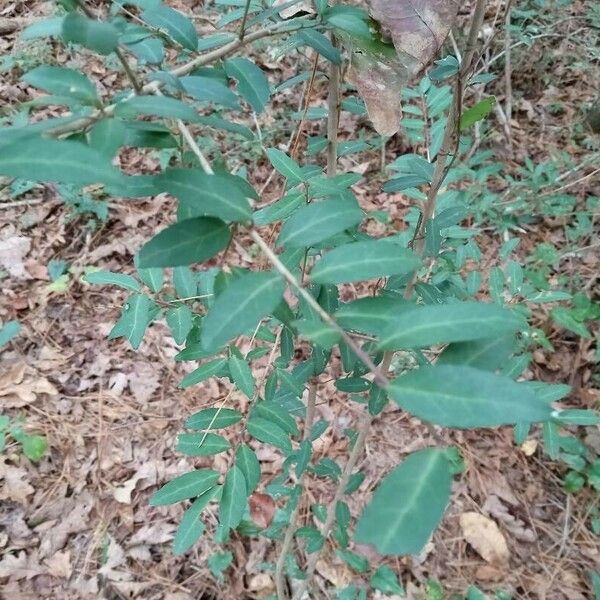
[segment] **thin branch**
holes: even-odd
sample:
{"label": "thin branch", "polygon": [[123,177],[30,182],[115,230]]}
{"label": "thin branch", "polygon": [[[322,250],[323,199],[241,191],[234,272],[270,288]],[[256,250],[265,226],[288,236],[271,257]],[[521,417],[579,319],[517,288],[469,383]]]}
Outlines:
{"label": "thin branch", "polygon": [[[328,505],[326,518],[322,533],[324,540],[326,541],[332,529],[335,520],[337,503],[341,500],[344,495],[350,479],[358,461],[365,447],[373,418],[368,412],[363,417],[358,429],[358,435],[337,486],[333,500]],[[311,554],[307,562],[306,575],[293,595],[292,600],[301,600],[306,592],[315,572],[317,563],[319,559],[322,549]],[[383,375],[386,377],[394,354],[392,351],[387,351],[384,356],[381,367]]]}
{"label": "thin branch", "polygon": [[[276,564],[275,573],[275,578],[278,600],[286,600],[288,596],[285,584],[284,572],[285,560],[290,549],[293,539],[300,510],[301,504],[299,499],[290,517]],[[303,437],[304,441],[309,440],[314,419],[316,400],[316,381],[310,381],[308,393],[306,416]],[[299,479],[298,485],[302,486],[306,474],[305,470]]]}
{"label": "thin branch", "polygon": [[324,310],[316,300],[296,279],[280,260],[270,247],[255,229],[250,231],[250,235],[270,261],[274,267],[284,278],[303,298],[327,324],[336,330],[353,352],[373,374],[375,383],[381,387],[386,387],[389,382],[367,353],[361,349],[342,327],[337,323],[331,315]]}
{"label": "thin branch", "polygon": [[239,34],[238,38],[240,42],[243,42],[245,34],[246,25],[249,11],[251,2],[251,0],[246,0],[243,17],[241,22]]}
{"label": "thin branch", "polygon": [[[296,26],[278,23],[247,35],[243,41],[237,39],[217,49],[197,57],[191,61],[173,69],[169,73],[176,77],[187,75],[197,68],[215,62],[232,54],[245,45],[266,37],[281,35],[315,25],[308,19]],[[76,120],[50,130],[47,134],[58,137],[80,130],[85,129],[95,122],[103,118],[112,116],[118,104],[112,104],[94,112],[90,115]],[[164,82],[156,80],[142,86],[140,94],[150,94],[163,87]]]}
{"label": "thin branch", "polygon": [[[339,114],[339,104],[340,70],[339,66],[331,62],[329,70],[328,103],[327,136],[327,176],[332,177],[336,176],[338,155],[337,151]],[[335,42],[332,38],[332,43],[335,47]]]}
{"label": "thin branch", "polygon": [[508,147],[511,154],[513,150],[512,135],[512,71],[511,40],[510,27],[512,12],[512,0],[509,0],[506,10],[505,21],[505,106],[504,110],[505,120],[505,131],[507,138]]}

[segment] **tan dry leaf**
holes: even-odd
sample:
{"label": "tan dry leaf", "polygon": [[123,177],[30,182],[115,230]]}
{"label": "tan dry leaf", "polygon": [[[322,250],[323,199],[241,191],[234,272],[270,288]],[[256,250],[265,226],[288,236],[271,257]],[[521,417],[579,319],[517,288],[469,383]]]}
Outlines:
{"label": "tan dry leaf", "polygon": [[352,573],[346,565],[334,565],[323,559],[321,559],[316,564],[316,571],[325,579],[331,583],[337,588],[345,587],[351,583],[352,579]]}
{"label": "tan dry leaf", "polygon": [[520,447],[522,452],[528,457],[532,456],[536,452],[538,445],[538,441],[534,439],[528,439]]}
{"label": "tan dry leaf", "polygon": [[0,501],[7,500],[11,500],[20,504],[26,505],[28,501],[27,499],[29,495],[33,494],[35,490],[25,479],[28,475],[27,470],[6,464],[4,457],[0,457],[0,481],[3,481],[0,485]]}
{"label": "tan dry leaf", "polygon": [[61,552],[57,552],[52,556],[44,561],[44,566],[46,566],[50,575],[54,577],[67,579],[71,576],[72,568],[70,551]]}
{"label": "tan dry leaf", "polygon": [[488,564],[503,565],[507,563],[509,558],[509,550],[504,536],[495,522],[489,518],[476,512],[466,512],[460,515],[460,525],[466,540]]}
{"label": "tan dry leaf", "polygon": [[43,573],[45,571],[38,562],[36,553],[28,554],[25,550],[16,554],[6,553],[0,562],[0,579],[5,578],[9,578],[12,580],[30,579]]}
{"label": "tan dry leaf", "polygon": [[503,524],[506,529],[518,540],[526,542],[533,542],[537,540],[537,535],[534,530],[529,527],[521,520],[511,514],[508,509],[497,496],[492,494],[486,500],[483,510],[488,513]]}
{"label": "tan dry leaf", "polygon": [[23,260],[31,248],[31,239],[24,236],[14,235],[0,241],[0,266],[6,270],[10,276],[16,279],[31,279],[31,276],[26,272]]}
{"label": "tan dry leaf", "polygon": [[249,506],[251,518],[260,528],[266,529],[272,522],[276,507],[275,503],[269,495],[257,492],[254,492],[249,498]]}
{"label": "tan dry leaf", "polygon": [[22,361],[17,361],[10,366],[0,376],[0,396],[3,408],[19,408],[30,404],[36,400],[38,395],[45,394],[52,396],[58,395],[58,391],[46,378],[38,376],[37,373],[30,368]]}

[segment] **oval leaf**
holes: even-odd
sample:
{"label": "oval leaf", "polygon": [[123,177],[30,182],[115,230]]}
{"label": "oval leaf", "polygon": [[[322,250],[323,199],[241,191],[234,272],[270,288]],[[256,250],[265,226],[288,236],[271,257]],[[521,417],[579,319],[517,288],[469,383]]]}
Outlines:
{"label": "oval leaf", "polygon": [[219,477],[219,473],[209,469],[199,469],[184,474],[167,483],[150,498],[150,506],[157,506],[168,505],[199,496],[214,486]]}

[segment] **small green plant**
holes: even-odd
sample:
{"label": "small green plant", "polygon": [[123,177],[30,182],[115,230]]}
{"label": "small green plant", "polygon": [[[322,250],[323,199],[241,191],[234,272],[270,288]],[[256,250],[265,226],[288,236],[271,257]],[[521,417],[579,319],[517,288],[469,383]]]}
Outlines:
{"label": "small green plant", "polygon": [[[118,286],[129,293],[109,338],[124,338],[137,350],[150,324],[164,318],[180,350],[175,360],[194,363],[179,385],[184,390],[215,376],[229,382],[230,390],[223,399],[188,416],[174,449],[192,458],[228,453],[227,470],[199,467],[164,484],[149,500],[155,508],[183,502],[186,506],[173,542],[175,554],[184,554],[207,532],[220,548],[207,561],[213,576],[221,581],[234,558],[227,545],[233,535],[262,536],[279,544],[277,561],[264,567],[273,573],[279,597],[298,599],[310,589],[319,556],[331,545],[339,559],[383,594],[402,593],[401,581],[391,568],[371,564],[353,545],[370,544],[384,557],[420,553],[444,515],[462,460],[456,448],[434,445],[411,452],[384,476],[359,515],[351,515],[347,497],[360,489],[364,476],[357,467],[373,424],[390,401],[413,417],[437,426],[460,429],[513,426],[518,442],[539,424],[558,456],[581,457],[558,432],[560,427],[598,423],[597,414],[558,405],[570,392],[569,386],[517,380],[531,360],[531,348],[548,340],[527,322],[536,303],[571,301],[553,309],[552,319],[576,333],[590,335],[584,324],[598,312],[588,297],[549,286],[552,249],[538,246],[525,268],[512,255],[518,241],[512,233],[532,216],[525,206],[530,183],[537,199],[558,174],[553,166],[525,164],[521,194],[498,206],[490,184],[503,170],[472,135],[496,104],[492,94],[472,100],[492,79],[474,73],[485,2],[476,1],[461,56],[444,56],[428,75],[423,75],[456,20],[458,2],[424,2],[436,17],[427,22],[415,11],[397,20],[395,0],[371,0],[369,13],[360,7],[317,0],[314,11],[286,18],[270,2],[219,2],[220,25],[236,29],[199,38],[192,20],[158,0],[113,1],[110,14],[100,20],[82,1],[65,0],[66,16],[36,24],[24,32],[26,38],[53,36],[72,48],[93,50],[128,77],[128,87],[101,98],[93,81],[77,70],[43,65],[23,74],[23,81],[50,94],[49,102],[68,107],[64,115],[28,125],[17,123],[0,131],[0,174],[26,181],[56,182],[76,207],[105,219],[109,199],[152,197],[165,192],[178,200],[175,219],[139,249],[132,274],[87,269],[84,279],[89,284]],[[338,171],[339,157],[381,151],[400,125],[413,150],[383,165],[385,194],[402,193],[415,202],[400,228],[387,207],[366,213],[352,189],[363,179],[359,173]],[[307,83],[307,99],[315,82],[328,88],[328,107],[303,105],[291,118],[311,125],[304,152],[277,142],[277,132],[265,132],[259,121],[274,94]],[[345,431],[350,452],[345,462],[317,454],[314,443],[333,424],[315,417],[320,382],[330,378],[348,403],[356,403],[360,418]],[[278,56],[315,51],[311,63],[298,58],[300,73],[273,89],[262,67],[240,52],[261,40]],[[151,174],[125,174],[113,165],[121,148],[158,152],[160,167]],[[492,218],[505,239],[494,267],[484,267],[477,238],[485,219]],[[257,162],[270,165],[283,193],[266,205],[248,176]],[[307,478],[331,482],[336,492],[327,504],[313,503],[306,524],[299,523]],[[256,452],[257,443],[272,445],[283,457],[282,472],[265,482]],[[340,111],[371,121],[375,129],[357,125],[356,138],[337,139]],[[573,200],[552,195],[535,207],[562,216],[573,210]],[[272,518],[258,524],[249,508],[264,495],[273,505]],[[221,132],[224,145],[240,136],[248,142],[239,156],[209,137],[207,130]],[[228,252],[234,240],[243,245],[250,268],[235,265]],[[366,598],[366,589],[354,585],[336,592],[339,598]],[[218,505],[218,524],[205,524],[200,515],[210,505]],[[594,470],[571,458],[573,470],[592,481]],[[427,583],[431,599],[444,595],[440,583]],[[53,265],[55,283],[68,276],[63,265]],[[369,221],[382,225],[381,236],[366,233]],[[236,408],[235,395],[247,397],[248,411]],[[343,62],[350,62],[352,76],[343,82]],[[175,64],[166,65],[167,48],[178,57]],[[302,344],[310,350],[300,358],[294,350]],[[474,587],[466,597],[479,598]]]}
{"label": "small green plant", "polygon": [[25,422],[24,418],[12,419],[5,415],[0,415],[0,452],[4,451],[7,443],[10,443],[10,439],[19,444],[24,455],[33,462],[38,462],[47,454],[48,444],[46,437],[38,434],[29,434],[25,433],[23,426]]}

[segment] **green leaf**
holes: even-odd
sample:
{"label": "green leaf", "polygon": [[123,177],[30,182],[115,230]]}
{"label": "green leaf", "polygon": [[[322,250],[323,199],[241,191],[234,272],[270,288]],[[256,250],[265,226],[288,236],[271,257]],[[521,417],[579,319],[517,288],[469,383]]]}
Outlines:
{"label": "green leaf", "polygon": [[226,72],[229,77],[237,80],[238,84],[238,91],[251,106],[255,112],[259,113],[263,111],[266,103],[268,102],[270,95],[270,90],[268,81],[264,73],[258,66],[248,59],[241,57],[236,57],[225,61],[224,66]]}
{"label": "green leaf", "polygon": [[249,496],[253,492],[254,492],[260,480],[261,471],[259,462],[254,451],[245,444],[241,444],[237,449],[235,455],[235,464],[241,471],[244,475],[246,482],[246,491]]}
{"label": "green leaf", "polygon": [[164,282],[164,270],[161,268],[152,268],[144,269],[139,267],[139,257],[136,253],[134,257],[134,263],[139,277],[146,286],[153,292],[157,293],[162,289]]}
{"label": "green leaf", "polygon": [[181,13],[167,6],[160,5],[150,10],[144,11],[141,16],[147,23],[156,28],[166,30],[170,37],[188,50],[195,51],[198,46],[198,36],[193,22]]}
{"label": "green leaf", "polygon": [[557,307],[552,309],[550,314],[554,322],[584,338],[591,339],[592,337],[586,326],[575,318],[573,311],[563,307]]}
{"label": "green leaf", "polygon": [[180,345],[184,343],[193,326],[193,314],[189,308],[186,305],[182,304],[174,308],[167,310],[166,315],[166,320],[176,343]]}
{"label": "green leaf", "polygon": [[340,341],[341,335],[337,330],[320,320],[305,319],[293,321],[292,325],[297,329],[299,334],[314,343],[326,349],[331,349],[334,345]]}
{"label": "green leaf", "polygon": [[351,551],[338,549],[335,554],[352,569],[359,573],[363,573],[367,572],[369,566],[368,561],[365,557],[359,555]]}
{"label": "green leaf", "polygon": [[439,365],[452,364],[470,366],[485,370],[493,371],[505,364],[516,349],[516,340],[515,335],[510,335],[493,337],[485,339],[463,342],[458,342],[450,344],[442,353],[435,364]]}
{"label": "green leaf", "polygon": [[556,412],[555,420],[563,423],[584,426],[589,426],[600,425],[600,415],[590,410],[574,409],[565,409]]}
{"label": "green leaf", "polygon": [[191,548],[197,541],[203,533],[205,528],[203,523],[200,519],[201,513],[211,500],[221,491],[221,487],[216,486],[201,494],[185,512],[177,529],[173,543],[173,550],[175,555],[181,555]]}
{"label": "green leaf", "polygon": [[198,217],[177,223],[163,230],[143,246],[139,253],[139,264],[141,268],[156,267],[168,267],[188,265],[206,260],[216,254],[227,246],[231,237],[231,232],[225,223],[217,219]]}
{"label": "green leaf", "polygon": [[209,175],[199,170],[185,169],[169,169],[155,179],[158,187],[174,196],[180,201],[180,209],[185,215],[186,219],[202,216],[213,216],[228,221],[246,221],[252,219],[252,210],[242,187],[241,178],[227,174],[219,174]]}
{"label": "green leaf", "polygon": [[388,323],[386,330],[378,345],[378,349],[389,350],[393,349],[425,347],[441,343],[467,341],[502,335],[515,331],[523,326],[521,319],[514,313],[495,304],[472,302],[461,302],[449,304],[436,304],[417,307],[405,311]]}
{"label": "green leaf", "polygon": [[2,145],[0,156],[0,175],[21,178],[30,181],[69,183],[83,185],[99,183],[112,184],[120,184],[123,176],[110,164],[110,159],[98,151],[76,141],[47,139],[32,137],[19,140],[11,144]]}
{"label": "green leaf", "polygon": [[201,339],[205,349],[219,347],[231,339],[254,328],[262,318],[271,313],[279,305],[286,285],[277,273],[267,272],[249,272],[235,280],[220,294],[204,319]]}
{"label": "green leaf", "polygon": [[85,17],[75,12],[70,12],[64,19],[62,25],[62,36],[65,41],[82,45],[103,55],[107,55],[114,51],[118,45],[119,32],[113,25]]}
{"label": "green leaf", "polygon": [[400,314],[413,308],[413,305],[401,299],[391,298],[390,297],[366,297],[342,305],[335,314],[335,318],[339,325],[346,329],[350,329],[370,334],[377,335],[386,330],[390,322]]}
{"label": "green leaf", "polygon": [[208,408],[200,411],[189,417],[185,422],[185,427],[192,429],[219,429],[228,427],[237,423],[242,419],[241,413],[233,409],[225,408]]}
{"label": "green leaf", "polygon": [[197,295],[197,283],[195,274],[188,266],[180,266],[173,269],[172,275],[173,285],[178,296],[180,298],[184,299],[193,297]]}
{"label": "green leaf", "polygon": [[231,109],[239,109],[240,105],[237,96],[222,82],[212,77],[202,76],[186,76],[179,79],[186,93],[196,100],[203,102],[213,102]]}
{"label": "green leaf", "polygon": [[252,411],[252,415],[255,415],[276,425],[289,434],[294,435],[298,435],[299,431],[296,423],[285,408],[273,401],[263,401],[256,404]]}
{"label": "green leaf", "polygon": [[385,565],[382,565],[371,575],[370,584],[372,588],[386,594],[404,595],[404,590],[400,583],[396,574],[391,568]]}
{"label": "green leaf", "polygon": [[137,349],[141,343],[145,333],[146,328],[159,312],[159,308],[151,299],[144,295],[138,294],[134,294],[129,297],[124,305],[120,317],[108,335],[108,339],[114,339],[120,337],[128,339],[133,349]]}
{"label": "green leaf", "polygon": [[231,356],[228,362],[230,374],[235,384],[250,400],[254,394],[255,383],[251,368],[246,360],[235,356]]}
{"label": "green leaf", "polygon": [[114,118],[109,118],[101,120],[94,124],[89,133],[89,144],[92,148],[108,158],[112,160],[118,150],[124,143],[127,129],[121,120]]}
{"label": "green leaf", "polygon": [[23,452],[26,457],[33,462],[39,462],[44,457],[47,452],[48,446],[48,441],[44,436],[38,435],[26,435],[20,440],[22,445]]}
{"label": "green leaf", "polygon": [[395,469],[385,477],[376,490],[373,497],[364,510],[357,524],[355,538],[358,543],[374,545],[378,552],[384,555],[402,555],[419,553],[440,521],[449,500],[452,477],[444,449],[427,448],[411,454]]}
{"label": "green leaf", "polygon": [[319,32],[310,29],[297,33],[298,37],[303,43],[312,48],[325,58],[337,65],[341,64],[341,55],[339,50],[333,46],[330,40],[326,36]]}
{"label": "green leaf", "polygon": [[274,203],[267,206],[256,211],[253,216],[254,223],[257,225],[265,225],[286,218],[298,208],[305,204],[304,195],[300,192],[291,192]]}
{"label": "green leaf", "polygon": [[222,582],[223,580],[222,572],[231,564],[233,559],[233,555],[231,551],[227,551],[222,553],[214,553],[209,556],[207,560],[208,565],[210,570],[213,575],[218,581]]}
{"label": "green leaf", "polygon": [[228,472],[225,478],[219,512],[221,526],[228,529],[235,529],[241,521],[246,507],[247,490],[245,476],[241,469],[234,464]]}
{"label": "green leaf", "polygon": [[330,283],[334,284],[360,281],[374,278],[408,274],[418,268],[420,264],[420,260],[410,249],[402,248],[392,242],[384,240],[371,240],[362,242],[356,242],[337,247],[324,255],[315,265],[311,272],[311,280],[316,283]]}
{"label": "green leaf", "polygon": [[178,386],[179,388],[184,389],[201,382],[213,376],[222,376],[224,375],[223,371],[227,364],[227,359],[223,358],[219,358],[205,363],[184,377]]}
{"label": "green leaf", "polygon": [[99,101],[95,85],[81,72],[62,67],[42,65],[27,72],[21,79],[31,85],[52,94],[74,98],[85,103],[94,104]]}
{"label": "green leaf", "polygon": [[268,148],[266,151],[268,157],[273,167],[291,183],[296,184],[302,182],[305,178],[298,163],[291,158],[285,153],[275,148]]}
{"label": "green leaf", "polygon": [[152,495],[149,502],[150,506],[160,506],[172,504],[191,498],[200,496],[214,486],[219,478],[219,473],[209,469],[199,469],[184,474],[169,482]]}
{"label": "green leaf", "polygon": [[180,119],[185,121],[194,122],[198,120],[198,115],[195,109],[191,106],[180,100],[174,98],[163,96],[135,96],[119,103],[116,107],[114,114],[118,116],[128,117],[142,115],[155,116],[170,119]]}
{"label": "green leaf", "polygon": [[19,322],[15,320],[12,320],[5,323],[0,329],[0,348],[5,345],[19,333],[21,326]]}
{"label": "green leaf", "polygon": [[223,437],[213,433],[202,432],[198,433],[187,433],[179,434],[175,450],[189,456],[207,456],[217,454],[226,451],[231,447],[229,442]]}
{"label": "green leaf", "polygon": [[295,211],[283,226],[278,241],[278,245],[284,245],[290,247],[306,247],[316,244],[358,224],[363,219],[363,213],[354,197],[346,198],[332,199],[319,202],[314,202]]}
{"label": "green leaf", "polygon": [[262,442],[270,444],[282,450],[287,454],[292,452],[292,446],[287,433],[283,429],[267,420],[257,416],[251,416],[247,424],[247,429],[251,436]]}
{"label": "green leaf", "polygon": [[552,415],[552,408],[546,400],[537,396],[530,387],[513,382],[510,378],[466,366],[438,365],[430,367],[422,367],[398,378],[391,382],[388,388],[389,394],[400,407],[422,420],[445,426],[460,428],[492,427],[523,422],[548,421]]}
{"label": "green leaf", "polygon": [[53,36],[60,36],[62,32],[64,17],[57,17],[40,20],[35,22],[24,29],[20,37],[22,40],[26,41],[39,38]]}
{"label": "green leaf", "polygon": [[491,111],[496,102],[496,98],[493,95],[482,100],[462,113],[460,120],[460,129],[465,130],[469,128],[479,121],[485,118]]}
{"label": "green leaf", "polygon": [[114,285],[135,292],[140,292],[140,283],[133,277],[123,273],[115,273],[107,271],[93,271],[86,274],[83,278],[83,280],[90,284],[107,285]]}

